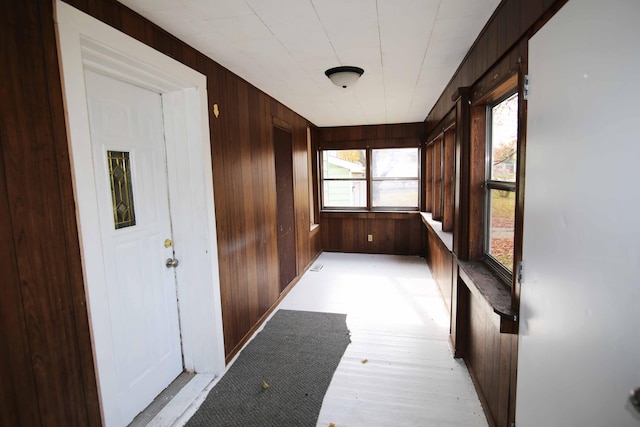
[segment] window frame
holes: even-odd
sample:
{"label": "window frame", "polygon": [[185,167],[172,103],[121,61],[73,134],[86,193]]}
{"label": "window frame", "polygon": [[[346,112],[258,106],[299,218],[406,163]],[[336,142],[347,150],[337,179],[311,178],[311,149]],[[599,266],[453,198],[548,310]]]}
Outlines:
{"label": "window frame", "polygon": [[440,223],[442,231],[448,233],[453,233],[454,227],[455,193],[455,154],[456,122],[452,121],[447,123],[437,135],[431,137],[425,144],[425,154],[423,158],[425,165],[425,175],[424,188],[421,193],[424,198],[423,210],[431,214],[431,218],[435,221]]}
{"label": "window frame", "polygon": [[[319,148],[318,155],[320,165],[319,170],[320,177],[319,181],[321,205],[321,211],[330,212],[383,212],[387,211],[396,212],[415,212],[419,211],[422,199],[421,194],[421,149],[417,146],[386,146],[388,147],[344,148]],[[373,178],[373,151],[391,150],[392,149],[416,149],[416,177]],[[363,150],[365,153],[365,178],[325,178],[324,163],[324,151],[349,151],[351,150]],[[416,205],[411,207],[393,206],[373,206],[373,200],[372,191],[374,182],[397,181],[417,181],[417,187],[416,192],[417,200]],[[366,207],[359,206],[355,207],[347,206],[325,206],[325,181],[364,181],[366,189]]]}
{"label": "window frame", "polygon": [[[369,187],[369,156],[368,149],[356,148],[346,148],[342,149],[320,149],[319,153],[320,169],[319,167],[320,177],[321,210],[325,211],[367,211],[370,204]],[[342,178],[331,178],[325,177],[324,160],[324,151],[363,151],[365,155],[364,177],[356,178],[352,177]],[[359,181],[364,182],[365,188],[365,206],[325,206],[325,181],[341,182],[340,181],[346,182]]]}
{"label": "window frame", "polygon": [[319,226],[319,218],[320,220],[318,205],[319,207],[318,190],[318,175],[317,171],[318,159],[318,153],[314,146],[314,135],[311,128],[308,124],[306,129],[307,145],[307,160],[308,182],[309,215],[310,232]]}
{"label": "window frame", "polygon": [[[419,147],[384,147],[380,148],[368,148],[368,159],[369,173],[366,175],[370,178],[369,187],[369,200],[371,210],[417,211],[419,210],[420,202],[421,183],[420,178],[420,151]],[[384,151],[387,150],[416,150],[416,172],[415,176],[389,177],[376,177],[373,172],[374,152]],[[403,206],[373,206],[373,182],[388,182],[390,181],[415,181],[417,185],[416,190],[416,205],[411,207]]]}
{"label": "window frame", "polygon": [[443,217],[444,205],[444,139],[443,135],[439,135],[432,143],[433,150],[432,153],[432,169],[433,173],[432,178],[432,195],[433,199],[432,204],[432,216],[433,220],[442,222]]}
{"label": "window frame", "polygon": [[[485,110],[486,123],[485,138],[485,178],[483,186],[484,193],[483,198],[484,209],[483,210],[483,244],[482,248],[483,256],[483,260],[489,267],[495,273],[503,280],[511,286],[516,268],[515,263],[515,238],[516,232],[515,228],[517,204],[517,188],[519,181],[520,172],[517,167],[518,163],[517,158],[518,154],[518,134],[516,134],[516,161],[515,182],[492,179],[492,143],[493,139],[492,130],[493,118],[492,109],[496,106],[514,96],[518,99],[517,103],[519,108],[519,96],[518,88],[514,87],[499,97],[485,104]],[[513,270],[510,270],[490,253],[491,243],[491,216],[492,190],[513,192],[514,201],[514,210],[513,214],[514,220],[514,246],[512,254],[514,261]],[[518,119],[519,115],[517,111],[516,116],[516,127],[519,127]]]}

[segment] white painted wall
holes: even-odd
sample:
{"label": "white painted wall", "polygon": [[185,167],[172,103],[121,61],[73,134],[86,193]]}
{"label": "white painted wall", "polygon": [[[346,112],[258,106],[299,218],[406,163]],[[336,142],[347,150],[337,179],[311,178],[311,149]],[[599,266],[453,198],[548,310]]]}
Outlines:
{"label": "white painted wall", "polygon": [[530,40],[530,91],[528,118],[524,240],[524,277],[522,286],[516,427],[563,426],[638,426],[640,421],[625,407],[630,390],[640,385],[640,141],[640,2],[636,0],[571,0]]}

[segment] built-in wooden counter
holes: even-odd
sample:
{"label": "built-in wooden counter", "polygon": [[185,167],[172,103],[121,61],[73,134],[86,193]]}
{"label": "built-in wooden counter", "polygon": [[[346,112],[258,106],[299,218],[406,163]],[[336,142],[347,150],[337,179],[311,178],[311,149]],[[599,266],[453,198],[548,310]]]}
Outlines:
{"label": "built-in wooden counter", "polygon": [[481,262],[472,262],[456,260],[459,268],[459,277],[473,294],[479,298],[482,298],[499,318],[500,322],[500,333],[517,333],[517,324],[518,318],[517,314],[512,307],[512,302],[511,289],[499,279]]}
{"label": "built-in wooden counter", "polygon": [[453,274],[454,263],[452,254],[453,236],[451,232],[443,232],[441,228],[441,223],[433,220],[430,213],[421,212],[420,214],[422,221],[426,228],[427,232],[426,252],[425,257],[434,278],[441,292],[449,313],[452,313],[452,296]]}

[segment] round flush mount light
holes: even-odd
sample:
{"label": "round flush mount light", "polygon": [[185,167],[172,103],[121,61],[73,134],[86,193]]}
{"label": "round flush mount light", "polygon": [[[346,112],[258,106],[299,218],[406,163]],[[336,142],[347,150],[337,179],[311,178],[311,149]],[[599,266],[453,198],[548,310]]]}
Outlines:
{"label": "round flush mount light", "polygon": [[365,71],[361,68],[353,66],[341,66],[337,67],[331,68],[325,71],[325,75],[337,86],[346,89],[354,84],[361,77],[364,72]]}

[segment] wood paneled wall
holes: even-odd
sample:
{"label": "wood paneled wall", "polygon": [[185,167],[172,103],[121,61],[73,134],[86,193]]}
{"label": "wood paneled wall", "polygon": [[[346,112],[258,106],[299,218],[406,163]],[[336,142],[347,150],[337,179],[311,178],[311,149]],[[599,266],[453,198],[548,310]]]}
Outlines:
{"label": "wood paneled wall", "polygon": [[424,227],[427,231],[427,249],[425,257],[434,279],[438,285],[448,311],[451,312],[452,292],[453,256],[434,231],[428,227]]}
{"label": "wood paneled wall", "polygon": [[467,341],[464,357],[477,388],[482,391],[479,395],[484,407],[495,426],[510,426],[509,420],[510,414],[510,388],[512,363],[516,363],[512,357],[517,345],[517,335],[500,333],[500,318],[482,296],[468,291],[465,297],[469,299],[465,303],[468,308]]}
{"label": "wood paneled wall", "polygon": [[[390,146],[419,146],[424,139],[424,123],[408,123],[404,124],[374,125],[331,127],[317,128],[318,139],[317,143],[320,148],[364,148],[368,145],[374,148],[376,143],[382,148]],[[337,143],[337,146],[331,143]]]}
{"label": "wood paneled wall", "polygon": [[[500,73],[496,74],[490,69],[523,38],[544,24],[567,0],[504,0],[498,8],[479,36],[425,120],[427,134],[439,127],[439,123],[455,106],[455,100],[458,89],[471,86],[486,74],[489,82],[497,82],[504,76]],[[518,55],[513,59],[517,62]]]}
{"label": "wood paneled wall", "polygon": [[[382,212],[360,213],[335,213],[325,212],[321,214],[322,233],[324,250],[334,252],[367,253],[405,255],[423,255],[423,227],[418,213],[390,213]],[[372,241],[368,242],[368,235],[372,236]]]}
{"label": "wood paneled wall", "polygon": [[[2,98],[0,124],[0,259],[3,273],[0,315],[0,426],[98,426],[101,422],[83,279],[57,51],[52,0],[8,0],[3,3],[0,15],[2,77],[0,83]],[[301,274],[321,250],[320,230],[310,232],[307,155],[307,120],[114,0],[67,0],[71,5],[206,75],[209,107],[219,104],[220,117],[209,114],[226,355],[231,356],[279,298],[274,160],[271,130],[275,119],[288,123],[292,129],[296,228],[297,270]]]}
{"label": "wood paneled wall", "polygon": [[[324,250],[338,252],[348,252],[419,255],[423,253],[422,225],[418,213],[394,212],[335,212],[325,211],[320,214],[321,231]],[[424,123],[409,123],[407,124],[355,126],[317,128],[316,149],[355,149],[397,147],[419,147],[424,138]],[[374,238],[370,243],[367,238],[370,233]]]}
{"label": "wood paneled wall", "polygon": [[101,424],[86,308],[66,134],[51,1],[3,1],[0,17],[0,62],[2,69],[0,81],[0,220],[0,265],[2,270],[0,309],[0,426],[92,426]]}

